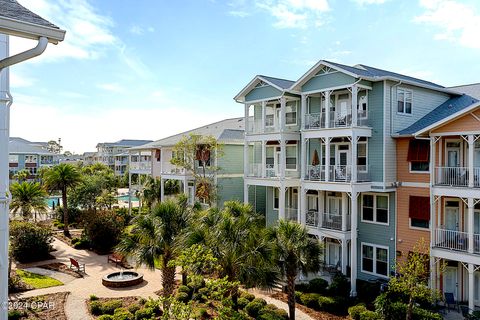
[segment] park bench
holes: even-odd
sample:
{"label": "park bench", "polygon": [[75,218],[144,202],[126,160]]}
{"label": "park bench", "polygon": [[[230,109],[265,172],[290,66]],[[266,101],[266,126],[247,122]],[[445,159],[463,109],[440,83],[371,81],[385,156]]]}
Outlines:
{"label": "park bench", "polygon": [[80,263],[76,260],[72,258],[70,258],[70,269],[72,269],[76,268],[78,272],[85,272],[85,264],[78,264]]}
{"label": "park bench", "polygon": [[108,255],[107,259],[107,263],[112,262],[116,264],[116,266],[120,265],[122,266],[124,262],[124,257],[121,255],[117,253],[113,253],[110,255]]}

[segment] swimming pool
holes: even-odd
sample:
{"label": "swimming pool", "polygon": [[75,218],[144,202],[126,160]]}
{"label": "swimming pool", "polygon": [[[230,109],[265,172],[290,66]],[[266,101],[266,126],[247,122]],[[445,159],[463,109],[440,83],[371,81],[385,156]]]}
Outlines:
{"label": "swimming pool", "polygon": [[[129,196],[127,195],[122,195],[124,196],[119,196],[116,198],[120,201],[129,201]],[[139,201],[139,199],[137,197],[133,196],[131,197],[131,201]]]}
{"label": "swimming pool", "polygon": [[48,207],[52,208],[53,206],[54,203],[57,208],[59,204],[60,206],[62,202],[61,197],[57,196],[50,196],[52,197],[48,197],[46,200]]}

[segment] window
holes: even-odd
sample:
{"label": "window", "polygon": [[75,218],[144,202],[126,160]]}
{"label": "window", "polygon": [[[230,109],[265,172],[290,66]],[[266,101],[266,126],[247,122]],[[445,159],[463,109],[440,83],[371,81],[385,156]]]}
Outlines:
{"label": "window", "polygon": [[388,276],[389,263],[388,262],[388,248],[369,244],[362,244],[362,271],[382,276]]}
{"label": "window", "polygon": [[286,107],[285,114],[286,125],[296,125],[297,123],[297,101],[291,101],[286,103]]}
{"label": "window", "polygon": [[18,163],[18,155],[9,155],[9,162],[12,163]]}
{"label": "window", "polygon": [[385,195],[367,194],[362,195],[362,221],[367,222],[372,222],[384,224],[388,224],[389,219],[388,218],[389,207],[388,202],[389,197]]}
{"label": "window", "polygon": [[366,119],[368,115],[367,106],[368,108],[368,99],[367,92],[366,90],[364,91],[359,91],[358,94],[358,100],[357,98],[358,104],[357,108],[358,110],[358,117],[361,119]]}
{"label": "window", "polygon": [[415,172],[429,172],[429,162],[411,162],[410,165],[410,171]]}
{"label": "window", "polygon": [[36,163],[37,161],[37,156],[35,155],[26,155],[25,158],[25,162],[28,163]]}
{"label": "window", "polygon": [[275,147],[266,147],[266,168],[274,168],[275,161],[274,159]]}
{"label": "window", "polygon": [[287,146],[286,149],[286,170],[297,170],[297,146],[295,145],[293,146]]}
{"label": "window", "polygon": [[357,146],[357,165],[363,167],[359,167],[358,170],[362,171],[366,171],[367,159],[367,144],[365,143],[359,143]]}
{"label": "window", "polygon": [[265,108],[265,126],[268,127],[273,127],[274,125],[274,120],[275,106],[273,105],[267,105]]}
{"label": "window", "polygon": [[429,168],[430,144],[428,140],[421,140],[413,139],[409,141],[409,145],[407,159],[410,163],[410,171],[415,172],[429,172]]}
{"label": "window", "polygon": [[279,189],[277,188],[273,188],[273,209],[277,209],[278,211],[279,207]]}
{"label": "window", "polygon": [[430,197],[409,196],[409,209],[410,227],[419,228],[424,228],[429,229],[430,211]]}
{"label": "window", "polygon": [[397,97],[398,107],[397,111],[398,113],[407,114],[412,114],[412,91],[401,88],[397,88]]}

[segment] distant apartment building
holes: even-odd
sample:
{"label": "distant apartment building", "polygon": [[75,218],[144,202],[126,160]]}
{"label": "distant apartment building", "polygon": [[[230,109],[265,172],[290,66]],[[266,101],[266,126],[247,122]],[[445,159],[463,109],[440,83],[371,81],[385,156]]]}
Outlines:
{"label": "distant apartment building", "polygon": [[128,154],[125,153],[127,149],[138,146],[143,145],[147,143],[152,142],[152,140],[139,140],[123,139],[116,142],[108,142],[98,143],[96,147],[97,151],[93,157],[93,163],[97,162],[105,164],[115,172],[115,175],[123,175],[127,171],[128,167]]}

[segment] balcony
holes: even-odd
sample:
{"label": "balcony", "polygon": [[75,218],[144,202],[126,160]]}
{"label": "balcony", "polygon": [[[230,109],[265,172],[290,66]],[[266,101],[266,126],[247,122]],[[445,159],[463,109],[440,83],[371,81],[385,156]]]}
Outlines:
{"label": "balcony", "polygon": [[[469,185],[469,167],[435,167],[435,185],[443,186],[466,187]],[[474,187],[480,187],[480,168],[474,168]]]}
{"label": "balcony", "polygon": [[[434,246],[440,248],[459,251],[468,251],[468,236],[467,232],[458,231],[452,230],[448,230],[442,227],[435,229],[435,233]],[[476,251],[478,252],[478,241],[475,246],[477,249]]]}
{"label": "balcony", "polygon": [[[281,131],[281,125],[280,121],[276,120],[274,121],[270,120],[266,120],[265,126],[262,126],[262,119],[256,119],[250,118],[248,124],[248,129],[246,133],[251,134],[272,133]],[[285,125],[284,131],[288,132],[292,132],[299,131],[299,125]]]}
{"label": "balcony", "polygon": [[[304,124],[305,122],[305,129],[310,130],[329,128],[341,128],[352,127],[352,117],[351,110],[347,110],[343,112],[332,111],[328,113],[329,119],[329,125],[327,126],[326,118],[327,112],[314,113],[310,113],[305,115]],[[357,126],[368,126],[368,120],[366,111],[358,111],[357,116]]]}
{"label": "balcony", "polygon": [[183,175],[185,174],[185,169],[178,167],[174,165],[169,162],[163,162],[161,168],[161,173],[164,174]]}
{"label": "balcony", "polygon": [[285,211],[285,218],[286,220],[295,221],[295,222],[298,221],[298,208],[286,208]]}
{"label": "balcony", "polygon": [[315,210],[308,210],[306,213],[306,225],[312,227],[318,227],[319,223],[319,212]]}
{"label": "balcony", "polygon": [[[133,171],[149,171],[152,169],[152,165],[151,162],[131,162],[130,165],[130,170]],[[120,163],[123,164],[123,162]]]}
{"label": "balcony", "polygon": [[[329,182],[342,182],[346,183],[351,182],[352,178],[352,165],[329,165]],[[318,165],[314,166],[310,165],[307,168],[306,173],[305,180],[314,181],[327,181],[326,178],[325,165]],[[369,166],[365,165],[357,165],[357,182],[366,182],[370,181]]]}
{"label": "balcony", "polygon": [[[342,222],[343,218],[341,214],[324,213],[322,217],[321,226],[321,228],[335,230],[342,231]],[[350,215],[346,215],[346,230],[350,230]]]}
{"label": "balcony", "polygon": [[[263,176],[263,167],[261,163],[250,163],[249,166],[249,170],[247,174],[248,177],[265,178],[278,178],[281,176],[279,167],[273,164],[265,164],[265,176]],[[299,178],[300,175],[298,170],[285,170],[285,178]]]}

